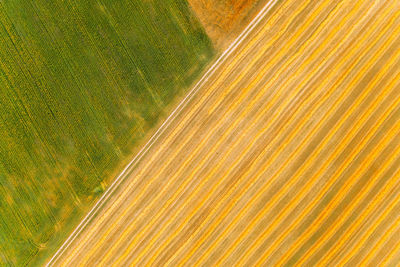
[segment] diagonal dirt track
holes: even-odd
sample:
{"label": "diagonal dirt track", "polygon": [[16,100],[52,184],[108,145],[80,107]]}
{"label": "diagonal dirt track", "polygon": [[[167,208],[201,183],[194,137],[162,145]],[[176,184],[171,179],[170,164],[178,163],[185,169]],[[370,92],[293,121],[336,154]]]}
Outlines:
{"label": "diagonal dirt track", "polygon": [[399,183],[400,165],[400,5],[398,1],[353,1],[349,0],[311,1],[288,0],[279,2],[272,11],[203,85],[198,94],[158,140],[98,214],[57,261],[64,266],[186,265],[191,266],[236,265],[347,265],[363,263],[373,265],[380,261],[393,265],[399,257],[400,207]]}

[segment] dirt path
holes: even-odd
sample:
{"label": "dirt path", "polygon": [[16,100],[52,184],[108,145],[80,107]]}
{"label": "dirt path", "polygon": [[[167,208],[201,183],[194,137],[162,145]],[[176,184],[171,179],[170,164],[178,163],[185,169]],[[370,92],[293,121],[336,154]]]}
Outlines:
{"label": "dirt path", "polygon": [[347,0],[305,1],[287,0],[279,3],[201,89],[198,95],[159,140],[92,222],[59,260],[62,266],[126,266],[130,265],[207,266],[236,264],[246,266],[261,264],[268,266],[302,263],[307,266],[314,265],[376,263],[380,261],[394,263],[400,258],[400,182],[400,50],[400,4],[395,1],[355,1]]}

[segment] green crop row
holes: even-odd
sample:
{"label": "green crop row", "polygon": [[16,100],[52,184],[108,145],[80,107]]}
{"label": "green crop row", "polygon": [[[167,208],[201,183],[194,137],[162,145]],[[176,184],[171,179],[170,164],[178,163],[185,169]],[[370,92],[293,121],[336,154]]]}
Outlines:
{"label": "green crop row", "polygon": [[155,123],[172,99],[190,86],[214,55],[211,43],[184,0],[34,0],[0,1],[0,266],[7,265],[23,266],[40,264],[55,251],[82,216],[104,190],[104,181],[109,182],[118,165],[129,157],[134,146]]}

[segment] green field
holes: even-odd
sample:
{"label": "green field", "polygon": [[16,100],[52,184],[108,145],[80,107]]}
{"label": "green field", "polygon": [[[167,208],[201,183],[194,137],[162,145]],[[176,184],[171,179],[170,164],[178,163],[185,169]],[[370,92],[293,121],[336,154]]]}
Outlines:
{"label": "green field", "polygon": [[132,157],[132,149],[154,124],[174,97],[188,89],[214,55],[213,47],[184,0],[14,0],[0,1],[0,177],[0,265],[37,265],[53,253],[104,189],[106,183],[110,182],[121,163]]}

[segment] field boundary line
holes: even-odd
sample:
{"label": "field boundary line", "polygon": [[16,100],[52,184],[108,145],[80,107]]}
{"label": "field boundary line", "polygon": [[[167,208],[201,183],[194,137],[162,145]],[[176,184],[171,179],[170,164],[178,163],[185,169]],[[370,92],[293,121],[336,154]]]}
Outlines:
{"label": "field boundary line", "polygon": [[48,267],[53,266],[94,217],[96,216],[98,212],[104,205],[121,183],[126,179],[130,172],[144,156],[165,131],[174,120],[193,98],[200,89],[210,78],[216,71],[239,46],[254,29],[264,18],[267,14],[275,5],[280,0],[269,0],[266,4],[256,16],[233,42],[218,58],[197,83],[193,87],[186,96],[165,120],[162,124],[149,140],[136,155],[127,165],[111,184],[101,197],[83,219],[80,223],[56,252],[46,265]]}

